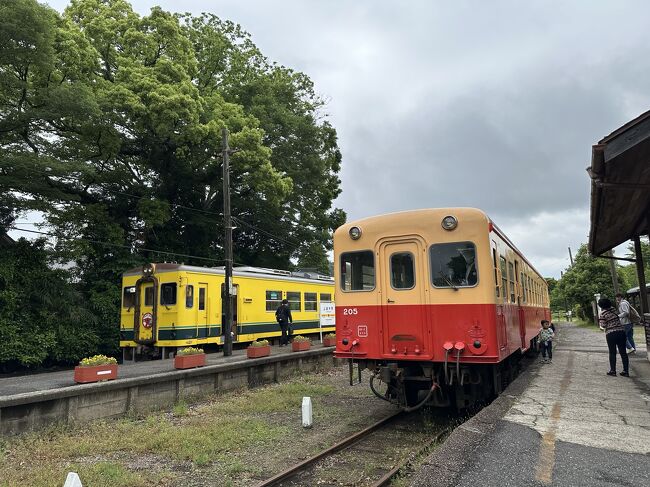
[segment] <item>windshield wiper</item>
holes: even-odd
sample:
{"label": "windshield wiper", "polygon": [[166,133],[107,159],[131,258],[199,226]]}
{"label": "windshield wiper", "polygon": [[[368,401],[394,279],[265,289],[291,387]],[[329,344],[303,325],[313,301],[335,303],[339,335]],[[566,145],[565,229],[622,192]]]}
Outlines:
{"label": "windshield wiper", "polygon": [[458,287],[454,285],[452,281],[441,271],[439,271],[440,276],[441,276],[446,283],[453,289],[456,291],[458,290]]}

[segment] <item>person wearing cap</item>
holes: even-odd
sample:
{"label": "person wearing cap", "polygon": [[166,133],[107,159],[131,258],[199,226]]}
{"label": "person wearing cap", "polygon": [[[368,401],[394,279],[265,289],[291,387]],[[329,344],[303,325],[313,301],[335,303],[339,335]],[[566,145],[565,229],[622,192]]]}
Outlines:
{"label": "person wearing cap", "polygon": [[280,342],[280,346],[288,345],[288,332],[289,324],[293,322],[290,308],[287,299],[283,299],[281,305],[277,309],[275,315],[276,315],[276,319],[281,328],[282,333]]}

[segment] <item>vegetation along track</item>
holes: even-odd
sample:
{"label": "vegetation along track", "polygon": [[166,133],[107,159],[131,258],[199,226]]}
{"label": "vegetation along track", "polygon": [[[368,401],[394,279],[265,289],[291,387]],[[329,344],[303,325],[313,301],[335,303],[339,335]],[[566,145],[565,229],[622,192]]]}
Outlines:
{"label": "vegetation along track", "polygon": [[333,486],[380,486],[387,485],[409,464],[420,456],[452,429],[459,419],[437,410],[425,410],[409,414],[401,412],[390,415],[374,424],[311,457],[260,483],[257,487],[286,486],[303,486],[310,485],[326,487]]}

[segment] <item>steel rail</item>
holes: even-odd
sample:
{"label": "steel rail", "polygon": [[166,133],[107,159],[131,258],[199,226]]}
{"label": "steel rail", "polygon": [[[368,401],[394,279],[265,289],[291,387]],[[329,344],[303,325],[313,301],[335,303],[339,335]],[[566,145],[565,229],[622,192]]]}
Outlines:
{"label": "steel rail", "polygon": [[383,487],[389,484],[394,477],[403,469],[411,464],[413,460],[422,456],[431,446],[453,430],[453,427],[448,427],[438,433],[419,450],[415,454],[410,456],[405,462],[395,467],[384,475],[384,476],[371,485],[371,487]]}
{"label": "steel rail", "polygon": [[268,487],[277,485],[282,481],[288,479],[307,467],[315,463],[323,458],[339,451],[362,439],[364,437],[389,422],[404,414],[403,411],[399,411],[394,414],[390,415],[362,430],[337,443],[331,447],[291,467],[260,483],[255,487]]}

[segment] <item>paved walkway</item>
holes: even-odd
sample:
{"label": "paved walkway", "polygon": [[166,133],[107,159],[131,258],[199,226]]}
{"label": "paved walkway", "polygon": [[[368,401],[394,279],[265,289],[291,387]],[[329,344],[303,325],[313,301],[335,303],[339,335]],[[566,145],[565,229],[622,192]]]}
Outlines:
{"label": "paved walkway", "polygon": [[[479,485],[522,486],[650,486],[650,365],[648,361],[643,328],[636,328],[637,353],[630,356],[630,378],[608,376],[608,352],[604,334],[594,328],[582,328],[564,322],[558,328],[558,338],[552,364],[541,364],[541,358],[506,392],[506,396],[494,402],[495,409],[503,408],[500,414],[487,413],[486,417],[477,416],[464,425],[477,439],[470,458],[462,460],[456,454],[457,468],[448,466],[455,460],[452,454],[441,455],[445,462],[431,460],[425,467],[427,477],[435,476],[436,462],[441,468],[441,477],[447,477],[447,485],[467,487]],[[439,482],[426,482],[418,485],[443,485]],[[619,356],[618,371],[622,370]],[[456,439],[456,446],[464,441]]]}

